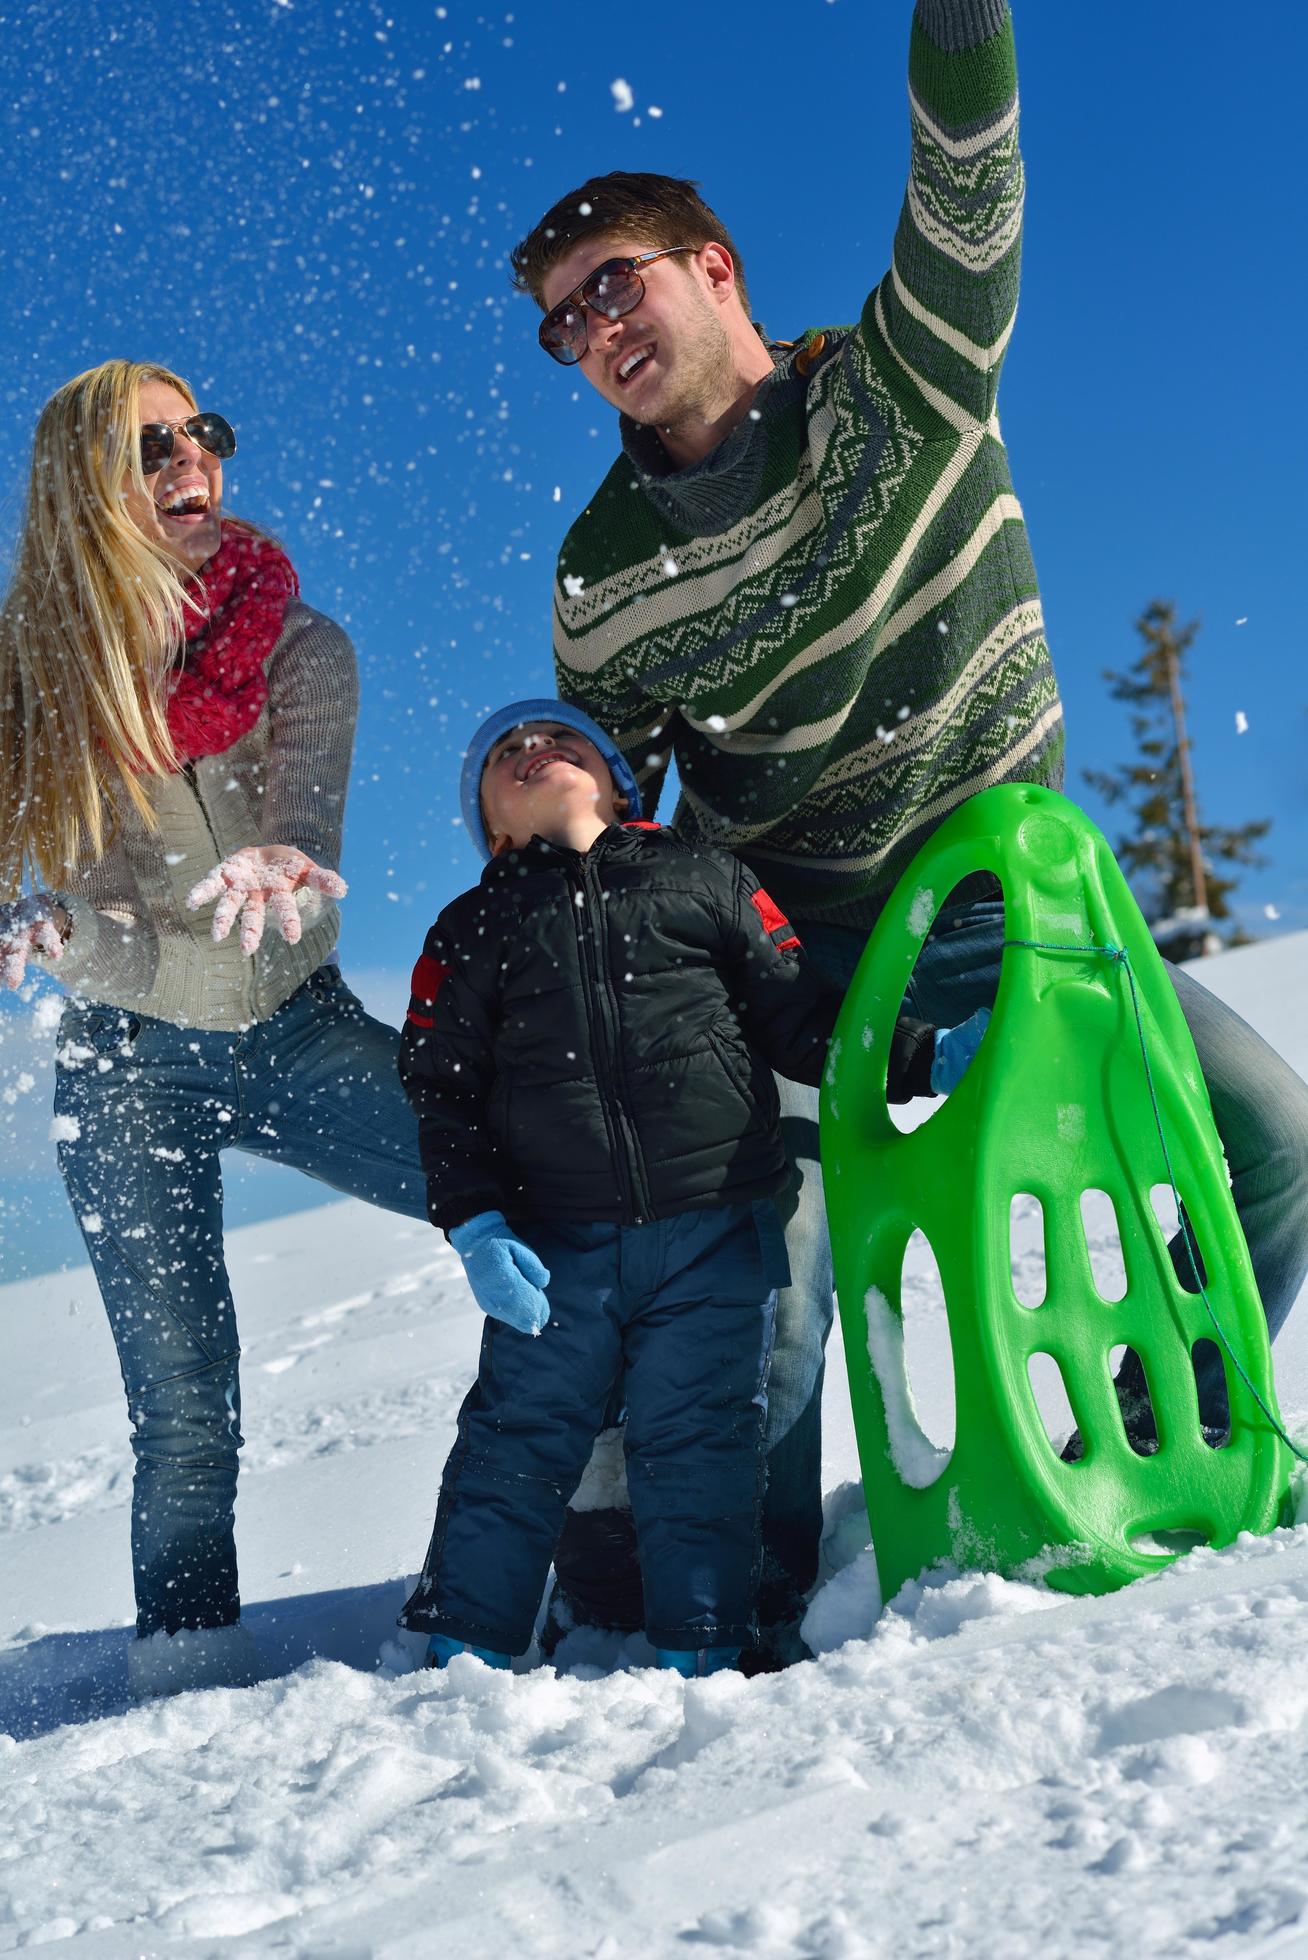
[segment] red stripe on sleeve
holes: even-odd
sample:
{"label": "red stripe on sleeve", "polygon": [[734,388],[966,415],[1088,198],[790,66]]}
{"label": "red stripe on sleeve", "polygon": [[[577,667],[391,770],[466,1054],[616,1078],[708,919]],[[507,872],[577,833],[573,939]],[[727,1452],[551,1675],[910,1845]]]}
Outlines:
{"label": "red stripe on sleeve", "polygon": [[432,1008],[442,985],[449,974],[451,968],[425,953],[417,961],[411,977],[411,1000],[407,1015],[408,1020],[421,1027],[432,1027],[435,1018],[429,1013],[422,1013],[423,1008]]}
{"label": "red stripe on sleeve", "polygon": [[784,914],[765,890],[758,888],[751,896],[753,904],[765,929],[773,939],[779,950],[787,950],[800,947],[801,943],[799,937]]}

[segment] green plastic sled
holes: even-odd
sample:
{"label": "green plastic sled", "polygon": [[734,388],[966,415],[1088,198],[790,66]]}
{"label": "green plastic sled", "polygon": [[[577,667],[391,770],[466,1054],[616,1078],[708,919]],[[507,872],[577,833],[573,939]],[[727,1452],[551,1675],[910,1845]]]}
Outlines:
{"label": "green plastic sled", "polygon": [[[1228,1544],[1242,1531],[1267,1532],[1285,1516],[1291,1456],[1224,1350],[1232,1418],[1229,1442],[1213,1448],[1200,1430],[1192,1353],[1198,1341],[1221,1343],[1201,1297],[1179,1286],[1149,1193],[1172,1182],[1158,1134],[1161,1125],[1218,1324],[1266,1408],[1277,1419],[1266,1325],[1193,1045],[1161,960],[1107,842],[1076,805],[1040,786],[1001,785],[974,796],[937,830],[902,877],[863,954],[832,1041],[822,1095],[822,1161],[838,1292],[867,1505],[883,1598],[938,1563],[1033,1578],[1076,1594],[1107,1591],[1160,1567],[1197,1543]],[[989,870],[1003,885],[1006,937],[1068,950],[1006,946],[993,1018],[975,1061],[954,1093],[913,1133],[900,1133],[886,1109],[888,1040],[918,954],[939,907],[961,879]],[[905,1248],[916,1227],[927,1237],[941,1275],[953,1356],[957,1434],[950,1454],[933,1448],[917,1426],[904,1365],[901,1281]],[[1081,1193],[1106,1192],[1114,1207],[1128,1283],[1116,1304],[1097,1291],[1082,1221]],[[1141,1357],[1158,1428],[1157,1453],[1137,1455],[1128,1442],[1112,1382],[1111,1350],[1126,1345]],[[1031,1195],[1043,1209],[1045,1300],[1031,1308],[1017,1298],[1010,1241],[1012,1201]],[[1063,1462],[1038,1409],[1028,1367],[1037,1354],[1057,1363],[1085,1449],[1080,1461]],[[1126,964],[1086,947],[1124,948],[1134,977],[1150,1072],[1146,1071]]]}

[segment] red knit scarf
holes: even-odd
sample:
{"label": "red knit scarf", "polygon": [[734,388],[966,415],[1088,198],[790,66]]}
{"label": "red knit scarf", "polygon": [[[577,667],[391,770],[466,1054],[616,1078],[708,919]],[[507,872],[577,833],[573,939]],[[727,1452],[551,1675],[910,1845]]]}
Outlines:
{"label": "red knit scarf", "polygon": [[203,599],[186,602],[186,657],[172,684],[166,720],[182,764],[224,751],[256,724],[268,694],[265,664],[279,636],[288,604],[299,591],[297,575],[283,551],[271,540],[228,521],[224,526],[222,544],[200,573]]}

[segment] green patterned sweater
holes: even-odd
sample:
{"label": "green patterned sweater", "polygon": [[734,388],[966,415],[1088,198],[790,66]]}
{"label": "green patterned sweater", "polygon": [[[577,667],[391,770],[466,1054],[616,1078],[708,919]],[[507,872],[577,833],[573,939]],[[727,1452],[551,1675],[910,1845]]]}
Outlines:
{"label": "green patterned sweater", "polygon": [[917,0],[908,64],[913,160],[890,270],[871,294],[856,328],[811,332],[782,351],[750,414],[704,462],[674,473],[656,437],[623,420],[624,452],[564,539],[554,591],[557,688],[607,727],[636,768],[651,816],[671,752],[682,788],[677,827],[737,852],[791,916],[869,927],[911,854],[960,801],[1001,780],[1060,785],[1064,733],[1029,544],[995,413],[996,386],[1017,303],[1022,192],[1013,37],[1005,0]]}

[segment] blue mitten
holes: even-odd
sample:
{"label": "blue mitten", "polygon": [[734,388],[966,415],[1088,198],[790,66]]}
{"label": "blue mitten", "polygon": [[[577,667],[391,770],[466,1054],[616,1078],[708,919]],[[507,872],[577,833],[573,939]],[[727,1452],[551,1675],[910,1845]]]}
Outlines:
{"label": "blue mitten", "polygon": [[930,1085],[936,1095],[948,1095],[955,1090],[976,1054],[991,1017],[991,1009],[981,1008],[958,1027],[936,1030]]}
{"label": "blue mitten", "polygon": [[462,1260],[473,1293],[484,1313],[532,1337],[540,1334],[549,1319],[549,1304],[542,1289],[549,1283],[550,1273],[532,1249],[512,1231],[501,1211],[484,1211],[449,1232],[450,1242]]}

